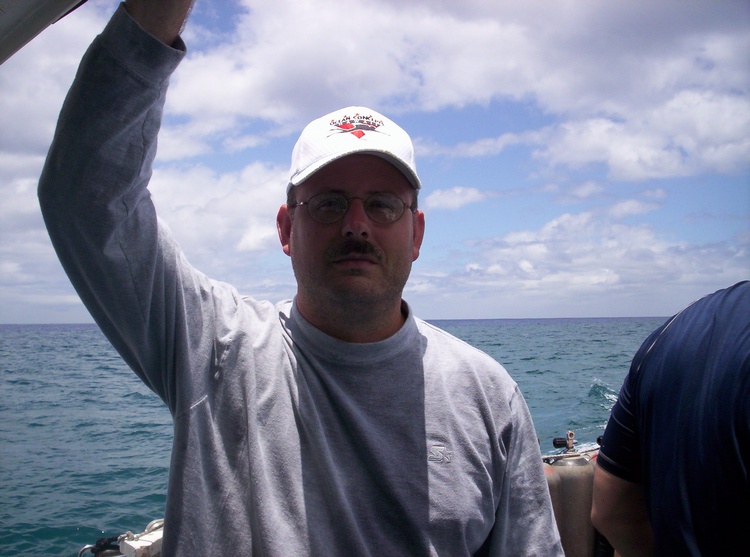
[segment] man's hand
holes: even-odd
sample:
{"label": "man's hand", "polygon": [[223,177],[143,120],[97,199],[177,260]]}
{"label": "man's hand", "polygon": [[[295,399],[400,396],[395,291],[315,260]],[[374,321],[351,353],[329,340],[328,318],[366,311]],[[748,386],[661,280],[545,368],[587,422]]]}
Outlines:
{"label": "man's hand", "polygon": [[132,18],[145,30],[166,44],[172,46],[178,37],[186,22],[193,4],[194,0],[125,0],[125,7]]}

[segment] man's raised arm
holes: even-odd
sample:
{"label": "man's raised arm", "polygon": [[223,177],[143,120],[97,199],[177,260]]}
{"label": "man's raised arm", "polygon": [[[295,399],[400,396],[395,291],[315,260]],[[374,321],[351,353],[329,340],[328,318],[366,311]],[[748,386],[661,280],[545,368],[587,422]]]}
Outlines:
{"label": "man's raised arm", "polygon": [[[148,189],[169,79],[186,52],[178,34],[189,13],[191,1],[130,1],[119,7],[108,24],[87,51],[61,111],[58,125],[39,184],[39,199],[46,226],[58,256],[78,294],[106,336],[136,373],[176,411],[172,376],[179,367],[173,355],[189,344],[200,355],[211,354],[211,307],[205,313],[200,292],[209,287],[204,284],[207,279],[189,265],[167,231],[159,225]],[[201,322],[197,331],[187,331],[184,323]],[[193,369],[203,369],[208,363],[191,363]],[[190,334],[203,336],[188,339]]]}

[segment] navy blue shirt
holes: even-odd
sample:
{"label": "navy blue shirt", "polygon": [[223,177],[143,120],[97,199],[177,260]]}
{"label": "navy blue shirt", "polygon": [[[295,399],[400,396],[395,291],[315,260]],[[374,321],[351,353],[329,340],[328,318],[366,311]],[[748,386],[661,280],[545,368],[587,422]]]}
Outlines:
{"label": "navy blue shirt", "polygon": [[598,461],[603,469],[625,480],[643,484],[649,513],[654,531],[656,555],[730,555],[747,554],[747,536],[750,525],[750,482],[748,478],[750,459],[750,282],[742,282],[701,299],[671,319],[650,335],[636,354],[606,428]]}

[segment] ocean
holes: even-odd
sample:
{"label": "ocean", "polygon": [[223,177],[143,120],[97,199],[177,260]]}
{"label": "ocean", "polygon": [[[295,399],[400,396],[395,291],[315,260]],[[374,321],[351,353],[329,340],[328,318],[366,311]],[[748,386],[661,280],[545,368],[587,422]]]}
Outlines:
{"label": "ocean", "polygon": [[[76,556],[80,548],[103,537],[142,531],[150,521],[163,516],[171,443],[171,418],[164,405],[128,369],[95,325],[0,325],[0,368],[2,372],[2,391],[0,395],[0,556]],[[577,318],[571,319],[440,320],[431,322],[493,356],[504,365],[519,385],[530,407],[543,453],[553,453],[552,439],[572,430],[581,444],[594,443],[604,427],[633,355],[644,339],[666,318]]]}

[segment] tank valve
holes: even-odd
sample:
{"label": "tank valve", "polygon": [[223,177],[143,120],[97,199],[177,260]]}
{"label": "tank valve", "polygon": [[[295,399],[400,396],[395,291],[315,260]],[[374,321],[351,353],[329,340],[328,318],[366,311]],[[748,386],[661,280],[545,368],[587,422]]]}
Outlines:
{"label": "tank valve", "polygon": [[559,437],[553,438],[553,447],[558,448],[564,448],[568,451],[574,451],[574,447],[578,442],[574,439],[576,434],[572,431],[568,431],[566,438]]}

